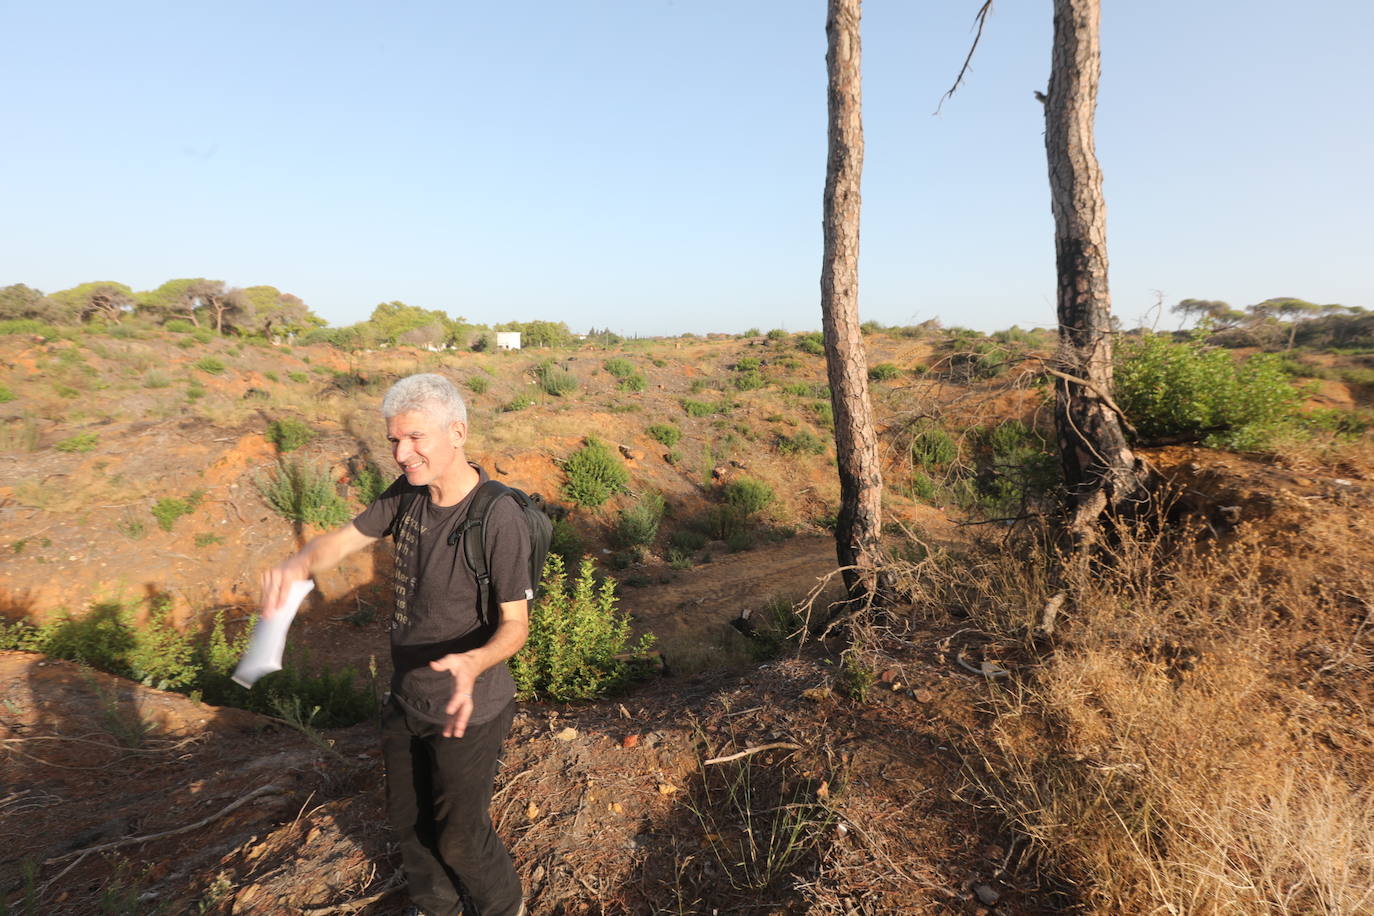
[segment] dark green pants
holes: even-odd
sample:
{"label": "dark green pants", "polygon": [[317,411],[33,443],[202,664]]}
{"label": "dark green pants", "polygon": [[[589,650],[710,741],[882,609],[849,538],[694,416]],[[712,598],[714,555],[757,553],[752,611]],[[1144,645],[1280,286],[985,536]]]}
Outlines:
{"label": "dark green pants", "polygon": [[412,902],[435,916],[459,916],[464,912],[462,898],[465,890],[481,916],[515,916],[521,907],[522,889],[509,852],[494,830],[489,811],[499,757],[514,716],[514,700],[491,721],[468,727],[461,738],[442,738],[440,726],[416,719],[394,702],[388,701],[382,715],[382,749],[386,768],[388,817],[398,841]]}

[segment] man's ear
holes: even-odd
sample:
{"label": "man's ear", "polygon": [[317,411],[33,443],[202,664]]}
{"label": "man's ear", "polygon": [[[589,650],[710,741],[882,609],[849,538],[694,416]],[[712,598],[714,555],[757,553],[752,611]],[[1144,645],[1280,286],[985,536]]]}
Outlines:
{"label": "man's ear", "polygon": [[467,437],[467,424],[462,421],[455,421],[451,424],[450,431],[451,441],[455,447],[460,447],[465,444]]}

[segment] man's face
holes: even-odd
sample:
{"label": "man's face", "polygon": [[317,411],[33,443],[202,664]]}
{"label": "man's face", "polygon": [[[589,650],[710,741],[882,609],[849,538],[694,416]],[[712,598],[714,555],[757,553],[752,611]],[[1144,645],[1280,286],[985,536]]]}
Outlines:
{"label": "man's face", "polygon": [[415,486],[427,486],[437,481],[444,482],[464,459],[462,449],[466,436],[466,425],[458,422],[447,425],[440,421],[430,409],[402,412],[387,420],[387,438],[392,444],[394,458],[404,473],[408,482]]}

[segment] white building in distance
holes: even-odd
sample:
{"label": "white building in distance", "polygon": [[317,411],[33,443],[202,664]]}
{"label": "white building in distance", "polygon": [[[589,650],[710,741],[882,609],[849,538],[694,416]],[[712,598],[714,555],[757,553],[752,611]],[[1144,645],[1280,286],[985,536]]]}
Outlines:
{"label": "white building in distance", "polygon": [[509,331],[498,331],[496,334],[496,350],[521,350],[521,333],[517,331],[513,332]]}

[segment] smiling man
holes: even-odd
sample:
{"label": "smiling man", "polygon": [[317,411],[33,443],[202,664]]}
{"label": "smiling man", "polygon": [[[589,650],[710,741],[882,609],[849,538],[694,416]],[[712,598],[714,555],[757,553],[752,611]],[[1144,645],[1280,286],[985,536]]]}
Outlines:
{"label": "smiling man", "polygon": [[[382,742],[387,775],[387,814],[398,839],[414,913],[447,916],[463,913],[463,895],[468,894],[482,916],[514,916],[524,912],[521,886],[507,849],[494,831],[489,811],[498,760],[514,714],[514,683],[504,662],[522,646],[528,634],[528,602],[531,597],[529,532],[522,512],[513,499],[496,499],[485,519],[485,533],[468,525],[474,493],[488,475],[466,458],[467,409],[457,389],[443,376],[422,373],[399,380],[385,395],[382,406],[389,443],[403,475],[347,526],[319,537],[263,575],[263,608],[268,615],[280,606],[291,583],[312,576],[389,533],[395,537],[394,610],[390,628],[394,679],[383,711]],[[482,537],[490,580],[491,607],[481,607],[481,589],[464,556],[463,537]]]}

